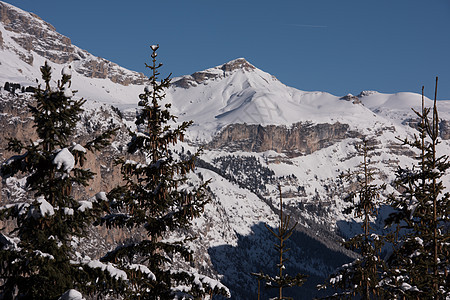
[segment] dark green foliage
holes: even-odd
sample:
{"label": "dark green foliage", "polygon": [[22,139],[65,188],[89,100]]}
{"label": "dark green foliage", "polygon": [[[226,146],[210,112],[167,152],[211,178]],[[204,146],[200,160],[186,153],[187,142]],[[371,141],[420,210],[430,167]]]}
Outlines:
{"label": "dark green foliage", "polygon": [[[414,111],[420,119],[419,130],[420,136],[415,136],[413,140],[404,139],[402,143],[409,146],[417,151],[417,164],[409,168],[398,168],[396,176],[396,185],[399,193],[390,197],[390,204],[396,209],[395,213],[391,214],[387,222],[397,227],[397,234],[390,235],[390,239],[394,246],[392,255],[389,256],[387,261],[389,268],[385,275],[384,288],[389,290],[391,297],[401,297],[427,299],[445,299],[450,297],[449,284],[449,245],[450,235],[449,231],[450,195],[446,192],[441,178],[447,173],[450,166],[448,155],[438,155],[439,134],[438,129],[439,120],[436,99],[433,109],[425,108],[422,101],[422,112]],[[433,117],[428,117],[431,112]]]}
{"label": "dark green foliage", "polygon": [[158,82],[159,68],[163,65],[156,62],[158,46],[152,46],[152,65],[145,65],[153,72],[149,79],[151,85],[139,96],[140,100],[138,104],[141,109],[136,121],[138,132],[131,132],[132,138],[128,146],[128,152],[140,157],[140,162],[122,159],[118,160],[125,185],[116,188],[108,194],[113,201],[110,206],[115,213],[108,215],[101,221],[109,227],[123,227],[144,229],[147,234],[147,239],[131,242],[120,246],[103,257],[101,261],[118,263],[128,273],[129,287],[122,294],[128,299],[169,299],[184,295],[199,297],[209,294],[229,295],[227,289],[219,283],[215,285],[209,284],[209,279],[203,276],[185,271],[177,271],[173,262],[177,260],[191,261],[194,255],[184,244],[190,238],[182,238],[178,241],[165,240],[168,233],[178,229],[188,228],[192,219],[199,216],[204,206],[209,200],[206,194],[207,183],[202,183],[195,186],[188,181],[188,174],[194,170],[197,154],[184,160],[178,159],[170,147],[183,139],[185,131],[192,122],[184,122],[175,126],[176,117],[169,112],[170,104],[161,105],[164,95],[164,91],[170,85],[170,76]]}
{"label": "dark green foliage", "polygon": [[217,168],[216,172],[225,178],[237,184],[241,187],[260,195],[266,192],[266,184],[271,183],[275,181],[275,174],[271,169],[264,167],[256,157],[252,156],[240,156],[228,155],[230,156],[225,156],[214,158],[212,162]]}
{"label": "dark green foliage", "polygon": [[385,189],[385,184],[379,186],[373,183],[376,171],[371,160],[372,154],[375,148],[368,140],[363,140],[361,144],[357,146],[357,150],[363,156],[363,160],[353,172],[349,171],[342,178],[350,184],[355,184],[356,188],[343,199],[351,204],[343,211],[348,214],[352,213],[356,218],[362,218],[362,225],[363,233],[355,236],[344,242],[344,246],[359,253],[360,257],[353,262],[342,266],[333,274],[330,276],[329,283],[319,287],[323,288],[327,285],[333,286],[338,292],[332,297],[339,298],[350,298],[357,296],[363,299],[383,298],[383,290],[380,289],[379,282],[384,267],[380,255],[381,249],[384,244],[384,238],[374,233],[371,227],[371,220],[377,216],[381,191]]}
{"label": "dark green foliage", "polygon": [[[39,140],[26,143],[15,139],[11,139],[7,150],[23,154],[11,158],[2,165],[1,172],[3,178],[18,176],[26,176],[26,188],[30,197],[29,201],[7,205],[0,208],[0,220],[13,220],[16,225],[14,230],[7,234],[0,233],[0,276],[2,284],[0,291],[5,299],[56,299],[69,289],[76,289],[85,294],[98,293],[110,283],[114,281],[111,276],[96,268],[92,268],[79,261],[71,244],[73,237],[82,238],[95,218],[99,217],[103,210],[104,200],[100,195],[81,202],[72,197],[73,185],[86,186],[94,174],[90,171],[82,168],[87,150],[71,141],[76,124],[80,117],[84,100],[73,100],[70,88],[70,75],[64,74],[55,91],[50,87],[51,69],[46,63],[41,69],[46,89],[37,88],[35,93],[36,105],[30,106]],[[97,144],[106,145],[105,138],[113,135],[114,129],[97,139]]]}
{"label": "dark green foliage", "polygon": [[283,216],[283,208],[281,192],[281,187],[279,184],[280,202],[280,222],[277,233],[265,224],[265,225],[268,230],[279,242],[278,244],[273,244],[279,255],[277,267],[278,271],[276,276],[272,276],[262,273],[251,273],[258,281],[258,299],[260,299],[260,285],[261,281],[265,282],[266,287],[278,289],[278,299],[290,299],[292,298],[283,297],[283,288],[298,286],[303,285],[307,276],[299,273],[293,277],[287,274],[283,274],[283,272],[286,268],[284,263],[289,260],[284,256],[290,249],[286,247],[286,242],[293,233],[297,224],[296,222],[294,226],[290,227],[290,217]]}

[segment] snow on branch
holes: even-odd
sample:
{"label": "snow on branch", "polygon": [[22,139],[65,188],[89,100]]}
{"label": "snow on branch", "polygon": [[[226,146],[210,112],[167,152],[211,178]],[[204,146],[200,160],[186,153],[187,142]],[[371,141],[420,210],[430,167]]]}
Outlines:
{"label": "snow on branch", "polygon": [[48,202],[46,200],[43,196],[39,196],[36,200],[37,203],[40,203],[36,206],[37,205],[32,205],[30,209],[29,214],[35,219],[36,219],[47,216],[51,216],[55,214],[54,207]]}
{"label": "snow on branch", "polygon": [[117,268],[111,263],[104,264],[98,260],[90,260],[86,265],[91,268],[99,268],[104,271],[106,271],[105,270],[109,272],[111,276],[117,279],[127,280],[127,275],[124,271]]}
{"label": "snow on branch", "polygon": [[62,169],[67,174],[71,172],[75,165],[75,158],[67,148],[62,148],[56,155],[53,160],[53,164],[56,165],[57,170],[58,169]]}
{"label": "snow on branch", "polygon": [[108,200],[105,192],[99,192],[94,196],[90,198],[87,200],[83,200],[79,201],[80,206],[78,209],[78,211],[85,212],[86,209],[92,209],[93,207],[93,203],[96,203],[102,201],[106,201]]}
{"label": "snow on branch", "polygon": [[[111,263],[107,263],[107,264],[103,263],[98,260],[92,260],[90,257],[86,256],[82,258],[80,258],[80,263],[89,267],[93,269],[98,268],[102,270],[103,271],[107,271],[110,275],[116,279],[120,279],[125,281],[128,280],[126,272],[122,270],[117,268]],[[76,261],[72,261],[73,264],[78,264],[78,262]]]}
{"label": "snow on branch", "polygon": [[[181,270],[175,270],[177,271],[172,270],[170,274],[186,274],[192,278],[195,286],[202,292],[211,293],[211,292],[220,293],[225,297],[230,298],[231,294],[228,288],[219,281],[211,278],[207,276],[199,274],[194,270],[190,272],[185,271]],[[187,299],[192,297],[187,296],[192,290],[192,288],[184,285],[178,285],[172,289],[172,290],[176,296],[176,299]]]}
{"label": "snow on branch", "polygon": [[140,264],[130,264],[128,267],[132,270],[139,272],[146,275],[150,280],[156,281],[156,277],[153,272],[151,272],[149,268],[147,266]]}
{"label": "snow on branch", "polygon": [[71,289],[67,291],[57,300],[85,300],[82,295],[81,293],[74,289]]}
{"label": "snow on branch", "polygon": [[4,250],[8,250],[19,251],[21,250],[18,244],[20,241],[20,239],[16,237],[15,238],[11,238],[4,235],[0,233],[0,249]]}
{"label": "snow on branch", "polygon": [[35,250],[34,253],[41,257],[47,258],[53,260],[55,259],[53,255],[47,253],[43,253],[43,252],[39,250]]}

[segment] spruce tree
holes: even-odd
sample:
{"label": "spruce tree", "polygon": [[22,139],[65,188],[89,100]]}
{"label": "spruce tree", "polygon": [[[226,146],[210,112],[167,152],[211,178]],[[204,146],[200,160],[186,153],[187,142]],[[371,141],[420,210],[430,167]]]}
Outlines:
{"label": "spruce tree", "polygon": [[397,228],[396,234],[391,236],[391,241],[394,245],[392,253],[387,260],[389,268],[383,281],[384,288],[389,290],[391,297],[418,299],[446,299],[450,298],[449,283],[449,245],[450,235],[449,231],[450,195],[446,192],[442,179],[450,167],[449,157],[445,154],[439,155],[437,147],[439,143],[439,119],[436,100],[437,96],[437,77],[436,80],[436,89],[433,109],[424,107],[423,87],[422,91],[422,112],[414,111],[420,120],[419,125],[419,136],[415,135],[413,140],[404,139],[403,144],[417,150],[416,164],[411,167],[399,167],[396,173],[396,185],[399,193],[390,197],[391,206],[397,210],[389,216],[387,222]]}
{"label": "spruce tree", "polygon": [[278,289],[278,297],[274,299],[291,299],[293,298],[283,296],[283,288],[298,286],[303,286],[307,276],[299,273],[293,277],[282,272],[286,269],[285,262],[289,260],[284,256],[290,249],[286,247],[286,242],[293,233],[298,223],[295,223],[291,228],[290,223],[290,216],[283,216],[283,208],[281,186],[279,184],[280,202],[280,221],[277,232],[272,229],[266,224],[265,225],[267,229],[278,241],[274,246],[278,253],[277,275],[273,276],[261,272],[257,273],[251,273],[258,281],[258,299],[260,299],[260,285],[261,281],[265,282],[266,287],[276,289]]}
{"label": "spruce tree", "polygon": [[3,228],[0,237],[0,292],[4,299],[58,299],[66,290],[75,289],[85,294],[98,293],[110,283],[118,283],[110,274],[103,271],[86,258],[82,262],[71,243],[74,237],[79,238],[84,237],[88,229],[103,212],[104,194],[99,194],[87,200],[74,199],[72,191],[74,186],[87,186],[89,181],[95,175],[90,170],[82,168],[88,150],[102,149],[115,130],[103,133],[83,147],[73,141],[74,131],[82,111],[83,99],[77,100],[72,99],[73,93],[70,89],[71,73],[67,66],[63,69],[62,76],[55,90],[50,86],[51,76],[51,67],[46,63],[41,67],[42,77],[45,83],[45,88],[38,87],[34,96],[36,102],[29,105],[39,140],[26,142],[10,138],[7,150],[20,154],[10,158],[0,167],[3,179],[16,176],[25,177],[28,201],[11,203],[0,208],[0,221],[13,220],[15,229],[7,234]]}
{"label": "spruce tree", "polygon": [[371,223],[378,214],[378,208],[380,204],[380,194],[385,189],[385,185],[377,185],[373,183],[377,170],[373,165],[375,161],[371,160],[375,148],[370,140],[363,139],[362,143],[356,146],[357,150],[361,155],[363,159],[357,167],[355,171],[349,171],[341,177],[350,184],[356,184],[356,189],[345,196],[344,201],[351,204],[343,212],[347,214],[353,213],[354,217],[362,219],[362,233],[358,234],[344,242],[344,246],[358,253],[360,257],[351,263],[341,266],[334,274],[330,276],[329,283],[320,287],[324,288],[328,285],[333,286],[337,291],[332,298],[350,298],[355,297],[362,299],[368,299],[383,298],[383,292],[379,285],[379,281],[384,267],[380,256],[381,248],[384,243],[384,238],[372,231]]}
{"label": "spruce tree", "polygon": [[195,185],[189,181],[189,173],[194,170],[197,153],[185,160],[179,159],[170,147],[183,139],[186,130],[193,122],[176,123],[176,117],[170,113],[170,104],[162,104],[161,102],[165,96],[164,90],[170,86],[170,75],[158,82],[159,69],[163,64],[156,62],[158,46],[154,45],[152,49],[152,63],[146,66],[152,73],[149,79],[150,86],[145,88],[144,93],[139,95],[140,100],[138,104],[141,108],[136,120],[137,132],[130,132],[132,138],[128,146],[128,152],[141,161],[119,159],[124,184],[110,192],[108,198],[112,199],[111,207],[114,212],[106,216],[102,221],[109,227],[127,227],[146,231],[147,239],[129,241],[103,256],[102,261],[118,263],[127,272],[129,280],[128,288],[122,293],[126,299],[168,299],[190,297],[199,298],[208,295],[219,294],[229,296],[228,290],[218,282],[196,273],[178,269],[174,267],[175,260],[193,261],[193,254],[185,244],[191,237],[180,240],[171,240],[168,235],[176,230],[188,229],[192,219],[199,216],[209,200],[207,196],[207,182]]}

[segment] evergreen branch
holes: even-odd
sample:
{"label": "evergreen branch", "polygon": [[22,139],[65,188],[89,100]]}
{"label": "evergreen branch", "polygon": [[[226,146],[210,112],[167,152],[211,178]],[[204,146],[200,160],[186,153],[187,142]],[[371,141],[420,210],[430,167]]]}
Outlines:
{"label": "evergreen branch", "polygon": [[117,126],[116,128],[110,129],[104,132],[100,135],[96,137],[92,140],[86,143],[84,147],[90,151],[92,151],[97,150],[97,151],[101,150],[112,143],[109,141],[112,139],[114,135],[116,135],[119,128]]}

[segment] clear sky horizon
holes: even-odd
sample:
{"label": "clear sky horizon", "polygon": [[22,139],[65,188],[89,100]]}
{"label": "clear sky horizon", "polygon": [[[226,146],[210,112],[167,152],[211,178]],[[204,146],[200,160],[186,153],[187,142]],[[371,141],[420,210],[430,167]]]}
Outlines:
{"label": "clear sky horizon", "polygon": [[142,1],[91,0],[65,1],[7,0],[5,2],[36,14],[54,26],[58,32],[71,38],[72,43],[97,56],[103,57],[129,69],[148,74],[144,63],[150,61],[150,44],[160,44],[159,61],[163,63],[162,76],[171,72],[175,76],[185,75],[219,65],[236,58],[243,57],[258,68],[275,76],[286,85],[307,91],[324,91],[339,96],[351,93],[356,95],[363,90],[374,90],[385,93],[406,92],[420,93],[424,84],[426,97],[433,98],[435,77],[439,76],[438,99],[450,100],[450,0],[381,0],[375,1],[353,0],[280,0],[276,1],[258,0],[223,1],[205,0]]}

